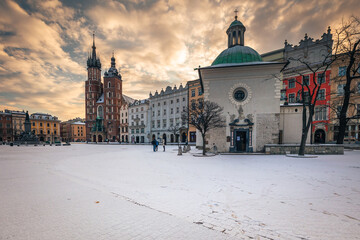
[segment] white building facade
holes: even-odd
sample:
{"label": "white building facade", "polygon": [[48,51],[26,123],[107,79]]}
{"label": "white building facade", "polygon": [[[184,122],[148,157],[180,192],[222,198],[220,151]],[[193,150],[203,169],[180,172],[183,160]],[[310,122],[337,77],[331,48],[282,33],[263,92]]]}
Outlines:
{"label": "white building facade", "polygon": [[130,142],[133,143],[147,143],[151,142],[149,118],[149,100],[145,99],[147,100],[136,100],[128,106],[128,114],[129,130]]}
{"label": "white building facade", "polygon": [[150,92],[149,98],[150,104],[150,117],[151,139],[156,138],[157,140],[161,139],[165,139],[166,144],[167,143],[186,142],[187,138],[187,125],[181,121],[181,115],[188,105],[188,86],[183,87],[181,84],[179,87],[180,88],[167,86],[165,90],[161,90],[159,94],[157,90],[153,96]]}

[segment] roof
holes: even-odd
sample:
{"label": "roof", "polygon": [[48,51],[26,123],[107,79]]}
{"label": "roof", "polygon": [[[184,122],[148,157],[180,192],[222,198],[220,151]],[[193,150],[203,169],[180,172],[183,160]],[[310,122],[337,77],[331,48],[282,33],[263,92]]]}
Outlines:
{"label": "roof", "polygon": [[123,94],[122,97],[125,103],[130,104],[134,102],[135,100],[130,97],[127,96]]}
{"label": "roof", "polygon": [[85,123],[83,122],[78,121],[71,124],[81,125],[85,125]]}
{"label": "roof", "polygon": [[99,98],[96,103],[104,103],[104,93],[102,93],[102,94]]}
{"label": "roof", "polygon": [[252,48],[247,46],[236,45],[234,46],[229,48],[222,51],[214,61],[212,64],[212,66],[220,64],[235,63],[257,62],[262,62],[262,59],[260,55],[253,49]]}
{"label": "roof", "polygon": [[240,22],[241,21],[235,20],[230,24],[229,28],[233,26],[245,26]]}
{"label": "roof", "polygon": [[205,67],[196,68],[196,70],[199,69],[212,69],[221,68],[238,67],[255,66],[267,65],[271,65],[280,64],[284,65],[287,63],[283,62],[247,62],[245,63],[230,63],[218,64],[214,66],[213,65]]}

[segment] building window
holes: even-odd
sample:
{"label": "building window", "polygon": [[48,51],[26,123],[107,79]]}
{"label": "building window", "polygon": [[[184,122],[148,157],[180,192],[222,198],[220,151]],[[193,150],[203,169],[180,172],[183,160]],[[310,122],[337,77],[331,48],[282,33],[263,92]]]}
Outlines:
{"label": "building window", "polygon": [[195,89],[192,89],[191,92],[191,97],[195,97]]}
{"label": "building window", "polygon": [[179,107],[176,108],[176,113],[179,113]]}
{"label": "building window", "polygon": [[32,125],[35,126],[35,122],[34,121]]}
{"label": "building window", "polygon": [[320,89],[318,93],[318,98],[316,99],[321,100],[325,100],[325,89]]}
{"label": "building window", "polygon": [[176,102],[179,103],[179,99],[176,99]]}
{"label": "building window", "polygon": [[185,96],[183,99],[183,102],[185,102]]}
{"label": "building window", "polygon": [[344,90],[345,84],[339,84],[337,88],[337,95],[339,96],[343,96],[344,94]]}
{"label": "building window", "polygon": [[310,84],[310,80],[309,82],[310,76],[303,76],[303,85],[305,86],[309,86]]}
{"label": "building window", "polygon": [[164,105],[166,105],[166,101],[164,101]]}
{"label": "building window", "polygon": [[141,133],[144,133],[144,128],[141,128]]}
{"label": "building window", "polygon": [[144,116],[143,112],[141,115],[141,118],[145,117]]}
{"label": "building window", "polygon": [[325,106],[318,106],[320,107],[315,107],[315,121],[326,120],[327,120],[327,107]]}
{"label": "building window", "polygon": [[55,136],[56,134],[56,129],[54,132]]}
{"label": "building window", "polygon": [[173,108],[170,109],[170,114],[173,114]]}
{"label": "building window", "polygon": [[42,123],[40,123],[40,127],[42,127]]}
{"label": "building window", "polygon": [[134,129],[131,129],[131,133],[134,134]]}
{"label": "building window", "polygon": [[160,110],[158,110],[158,116],[160,116]]}
{"label": "building window", "polygon": [[166,109],[164,109],[163,115],[166,115]]}
{"label": "building window", "polygon": [[201,96],[202,94],[202,89],[200,88],[198,88],[198,95]]}
{"label": "building window", "polygon": [[170,119],[170,127],[174,126],[173,125],[174,119]]}
{"label": "building window", "polygon": [[317,76],[317,83],[320,84],[325,83],[325,73],[318,73]]}
{"label": "building window", "polygon": [[157,120],[157,128],[160,128],[160,120]]}
{"label": "building window", "polygon": [[289,89],[294,88],[295,88],[295,79],[293,78],[288,80],[289,84],[288,87]]}
{"label": "building window", "polygon": [[165,129],[167,127],[167,123],[166,119],[163,119],[163,128]]}
{"label": "building window", "polygon": [[304,92],[303,93],[304,102],[307,103],[310,101],[310,96],[308,91]]}
{"label": "building window", "polygon": [[173,104],[173,100],[171,100],[170,103]]}
{"label": "building window", "polygon": [[295,103],[295,94],[293,93],[288,95],[289,97],[288,96],[289,101],[287,102],[291,103]]}
{"label": "building window", "polygon": [[50,130],[47,130],[47,134],[50,134]]}
{"label": "building window", "polygon": [[345,76],[346,74],[346,66],[341,66],[340,68],[339,66],[338,75],[339,76]]}
{"label": "building window", "polygon": [[138,134],[139,133],[139,129],[136,129],[136,133]]}
{"label": "building window", "polygon": [[158,106],[160,106],[160,102],[159,101]]}
{"label": "building window", "polygon": [[111,86],[111,82],[108,82],[108,88],[112,87]]}
{"label": "building window", "polygon": [[152,128],[155,128],[155,122],[156,121],[152,120]]}

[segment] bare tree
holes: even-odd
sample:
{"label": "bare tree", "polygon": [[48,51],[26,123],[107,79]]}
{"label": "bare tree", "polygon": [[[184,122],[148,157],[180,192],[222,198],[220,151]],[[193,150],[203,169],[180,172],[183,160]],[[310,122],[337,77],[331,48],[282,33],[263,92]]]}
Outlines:
{"label": "bare tree", "polygon": [[190,108],[189,107],[184,110],[182,114],[182,121],[189,124],[194,126],[200,133],[202,137],[203,145],[202,143],[203,150],[202,154],[205,155],[206,153],[205,145],[206,141],[206,134],[212,129],[220,128],[225,127],[225,120],[222,114],[224,109],[216,103],[208,101],[200,101],[200,102],[192,104]]}
{"label": "bare tree", "polygon": [[[297,58],[288,58],[289,63],[293,62],[297,62],[301,66],[297,68],[285,68],[285,72],[295,72],[301,76],[301,81],[299,78],[295,78],[295,82],[301,86],[301,90],[299,92],[302,98],[297,100],[302,104],[303,111],[302,112],[302,132],[300,146],[298,154],[303,156],[305,153],[305,148],[308,135],[313,119],[315,112],[315,107],[319,98],[319,93],[321,89],[322,84],[326,83],[326,72],[330,67],[333,61],[332,55],[331,46],[329,46],[329,50],[327,54],[322,56],[322,61],[315,63],[309,62],[305,57]],[[308,81],[305,81],[304,78],[305,74],[309,74],[309,71],[311,74]],[[318,73],[322,74],[320,79]]]}
{"label": "bare tree", "polygon": [[352,16],[349,21],[343,21],[341,27],[336,30],[336,47],[337,51],[334,53],[334,57],[340,59],[346,63],[345,83],[343,89],[343,96],[340,100],[341,104],[339,110],[336,106],[334,110],[337,111],[336,117],[338,117],[339,125],[339,131],[336,143],[341,145],[344,141],[346,128],[348,123],[350,119],[358,118],[358,115],[348,114],[349,105],[351,105],[351,97],[354,92],[351,87],[354,79],[359,79],[360,77],[359,73],[360,51],[360,18]]}

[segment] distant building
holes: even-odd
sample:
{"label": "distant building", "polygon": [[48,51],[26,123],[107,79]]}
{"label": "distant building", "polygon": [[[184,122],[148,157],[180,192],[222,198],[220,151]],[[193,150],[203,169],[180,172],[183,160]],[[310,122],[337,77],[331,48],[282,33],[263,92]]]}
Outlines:
{"label": "distant building", "polygon": [[[188,86],[184,87],[180,84],[179,88],[167,86],[165,90],[161,90],[159,94],[156,90],[155,95],[149,94],[151,120],[150,124],[151,132],[151,138],[161,139],[165,139],[166,142],[186,142],[187,138],[187,125],[181,121],[181,115],[188,105]],[[169,130],[175,126],[179,127],[179,132],[176,134],[172,131]]]}
{"label": "distant building", "polygon": [[120,112],[120,125],[119,129],[120,135],[120,141],[123,142],[128,143],[129,141],[129,131],[128,126],[129,128],[128,117],[128,106],[134,102],[135,100],[125,95],[123,95],[123,99]]}
{"label": "distant building", "polygon": [[[195,104],[199,104],[204,98],[203,99],[203,94],[199,79],[191,81],[189,81],[187,82],[188,90],[188,108],[190,109]],[[188,134],[188,142],[192,143],[196,143],[197,139],[196,129],[193,125],[189,125]]]}
{"label": "distant building", "polygon": [[10,111],[6,110],[7,111],[0,111],[0,142],[9,142],[13,141],[13,131],[12,120],[12,116]]}
{"label": "distant building", "polygon": [[84,119],[79,118],[75,118],[64,122],[61,122],[60,128],[61,134],[61,138],[63,142],[82,142],[86,141],[86,130],[85,123]]}
{"label": "distant building", "polygon": [[128,108],[129,116],[129,121],[130,142],[133,143],[147,143],[151,142],[149,118],[149,100],[145,99],[146,100],[136,100],[131,104],[130,104]]}
{"label": "distant building", "polygon": [[43,142],[48,142],[52,143],[55,142],[59,142],[61,141],[60,136],[60,120],[55,116],[49,115],[51,114],[38,113],[34,113],[30,115],[31,128],[32,132],[36,135],[37,135],[40,141]]}
{"label": "distant building", "polygon": [[25,131],[25,127],[24,126],[26,114],[25,111],[20,111],[8,110],[4,110],[10,112],[12,116],[13,135],[13,140],[16,141],[17,141],[20,136],[21,133]]}

